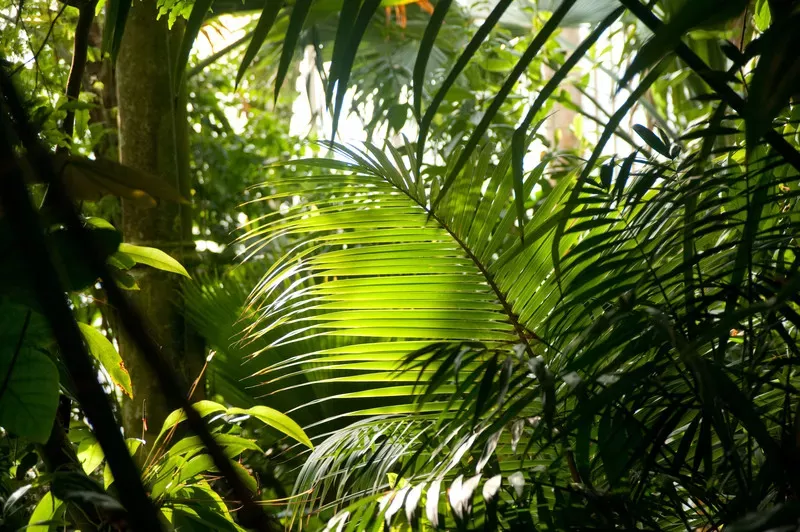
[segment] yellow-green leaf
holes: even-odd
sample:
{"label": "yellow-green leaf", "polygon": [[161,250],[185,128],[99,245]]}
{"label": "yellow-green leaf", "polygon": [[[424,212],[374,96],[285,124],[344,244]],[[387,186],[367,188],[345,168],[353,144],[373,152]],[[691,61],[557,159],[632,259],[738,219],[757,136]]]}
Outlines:
{"label": "yellow-green leaf", "polygon": [[249,415],[276,429],[312,449],[313,449],[313,444],[300,426],[294,421],[286,415],[274,409],[264,406],[256,406],[248,409],[232,408],[228,410],[228,414],[242,414]]}
{"label": "yellow-green leaf", "polygon": [[158,249],[154,248],[134,245],[126,243],[121,243],[118,251],[126,254],[138,264],[144,264],[161,270],[180,274],[190,279],[190,276],[184,267],[175,259],[166,253]]}
{"label": "yellow-green leaf", "polygon": [[92,326],[82,323],[78,323],[90,352],[107,371],[113,383],[119,387],[127,396],[132,398],[133,394],[130,376],[127,371],[119,354],[112,344],[105,336]]}

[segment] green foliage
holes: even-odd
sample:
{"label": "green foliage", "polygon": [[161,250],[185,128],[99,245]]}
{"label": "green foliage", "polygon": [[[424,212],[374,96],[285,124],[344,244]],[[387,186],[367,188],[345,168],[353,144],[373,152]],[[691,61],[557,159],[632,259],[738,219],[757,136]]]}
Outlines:
{"label": "green foliage", "polygon": [[166,253],[158,249],[150,247],[138,246],[126,243],[120,243],[116,258],[124,264],[126,260],[133,261],[134,264],[143,264],[157,269],[182,275],[190,279],[190,276],[184,267],[176,260]]}
{"label": "green foliage", "polygon": [[[159,3],[160,15],[189,18],[173,83],[188,83],[198,239],[224,244],[237,224],[249,222],[245,236],[193,270],[185,291],[188,319],[213,348],[207,375],[211,400],[196,405],[250,490],[291,501],[285,523],[292,528],[327,520],[329,529],[429,528],[464,529],[696,529],[767,530],[797,524],[797,465],[797,249],[798,140],[796,2],[558,2],[540,1],[531,13],[503,0],[487,8],[440,0],[430,14],[403,1],[214,3],[214,13],[251,8],[262,14],[248,26],[252,40],[240,57],[186,71],[192,45],[213,3],[167,2]],[[72,385],[46,330],[40,330],[24,263],[4,254],[1,263],[0,425],[17,441],[44,442],[51,434],[59,393],[71,398]],[[3,523],[21,524],[19,508],[41,496],[29,521],[33,530],[79,523],[85,503],[111,517],[120,511],[110,467],[99,473],[104,457],[89,427],[74,423],[69,435],[82,470],[40,476],[36,456],[2,447]],[[149,449],[129,438],[166,525],[180,529],[240,530],[200,439],[184,432],[183,414],[175,411]],[[72,33],[28,14],[23,18],[46,51],[16,75],[43,140],[84,155],[103,151],[107,130],[95,119],[99,94],[87,91],[70,103],[61,97]],[[277,99],[293,79],[297,47],[313,46],[334,128],[347,113],[358,113],[370,139],[397,134],[384,148],[331,145],[330,158],[298,158],[311,152],[287,134],[290,98]],[[104,311],[90,303],[97,279],[77,254],[73,234],[47,219],[46,239],[78,317],[92,324]],[[189,277],[188,270],[160,250],[125,244],[110,224],[87,220],[119,286],[138,289],[130,269],[142,264]],[[97,160],[75,158],[66,165],[75,198],[93,200],[106,193],[155,201],[144,180]],[[115,332],[103,315],[104,333],[84,323],[80,328],[101,372],[130,396],[133,387],[110,340]],[[102,46],[115,59],[131,2],[109,0]],[[559,136],[539,131],[550,112],[575,111],[576,147],[558,152]],[[609,109],[590,85],[590,68],[608,73],[626,93]],[[561,42],[562,26],[591,23],[578,43]],[[76,139],[66,139],[57,126],[69,110],[76,112]],[[0,43],[17,64],[27,52],[4,31]],[[239,271],[220,267],[236,252],[251,262]],[[64,26],[74,28],[75,11],[64,7]],[[534,139],[548,150],[537,158],[529,152]],[[0,235],[2,250],[15,242],[7,231]],[[615,138],[630,145],[630,150],[609,149]],[[230,119],[236,111],[248,115],[245,125]],[[344,108],[347,89],[353,88],[352,108]],[[36,11],[54,16],[49,6],[35,4]],[[399,133],[418,135],[401,145]],[[600,127],[587,134],[581,121]]]}
{"label": "green foliage", "polygon": [[193,1],[179,0],[159,0],[157,4],[158,10],[158,16],[159,20],[163,15],[168,15],[168,24],[171,29],[179,16],[185,19],[189,19],[190,15],[195,4]]}
{"label": "green foliage", "polygon": [[[448,193],[414,175],[410,149],[394,152],[391,160],[376,149],[363,153],[337,146],[344,159],[315,181],[302,178],[270,182],[277,198],[301,192],[307,200],[249,234],[248,239],[288,232],[300,236],[303,245],[274,265],[253,294],[258,317],[251,334],[260,335],[288,323],[294,332],[270,342],[267,353],[308,337],[345,336],[343,348],[313,350],[272,366],[266,376],[294,366],[314,383],[336,382],[336,392],[323,400],[371,397],[374,407],[363,409],[344,408],[341,415],[367,418],[338,431],[319,444],[297,479],[296,492],[337,493],[329,505],[353,504],[361,509],[364,493],[377,501],[391,471],[407,483],[382,497],[382,516],[391,519],[392,500],[436,479],[450,483],[452,518],[480,526],[490,508],[475,501],[472,518],[452,492],[478,489],[480,475],[464,489],[457,474],[501,474],[501,486],[515,487],[512,472],[527,471],[537,490],[501,491],[498,519],[512,524],[518,503],[525,500],[536,520],[551,514],[557,530],[594,520],[611,525],[670,527],[685,522],[700,528],[712,518],[729,522],[776,499],[783,483],[782,439],[795,398],[774,376],[793,375],[783,359],[794,330],[794,298],[797,266],[790,242],[797,223],[793,192],[799,177],[763,148],[757,163],[744,167],[742,149],[723,147],[703,161],[695,151],[669,164],[638,159],[619,190],[587,178],[573,198],[566,230],[559,245],[564,262],[560,276],[552,275],[551,241],[573,179],[564,179],[537,209],[525,228],[527,241],[514,240],[508,151],[497,166],[489,164],[488,149],[471,164]],[[684,501],[702,501],[716,516],[680,509]],[[368,383],[369,392],[347,392],[351,382]],[[371,520],[374,511],[349,512],[352,519]],[[534,173],[525,184],[528,195],[538,177]],[[326,162],[312,159],[306,163],[323,168]],[[758,496],[748,488],[758,477]],[[696,171],[703,179],[684,179]],[[731,192],[719,193],[723,181]],[[316,504],[328,508],[324,495]]]}
{"label": "green foliage", "polygon": [[129,397],[133,396],[130,376],[125,368],[120,355],[111,343],[103,334],[93,327],[79,322],[79,326],[85,338],[89,351],[97,360],[110,376],[113,383],[117,386]]}
{"label": "green foliage", "polygon": [[26,529],[35,532],[48,532],[58,526],[62,526],[65,524],[64,517],[64,513],[66,509],[63,503],[48,492],[38,503],[31,516],[30,520]]}
{"label": "green foliage", "polygon": [[0,304],[0,384],[0,425],[8,431],[18,436],[40,443],[47,441],[58,403],[59,387],[59,378],[58,371],[46,349],[47,335],[43,334],[42,319],[30,310],[3,300]]}

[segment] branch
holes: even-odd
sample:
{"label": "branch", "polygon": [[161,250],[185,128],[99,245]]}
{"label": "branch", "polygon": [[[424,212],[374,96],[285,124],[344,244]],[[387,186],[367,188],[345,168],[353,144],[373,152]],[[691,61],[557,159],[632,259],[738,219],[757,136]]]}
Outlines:
{"label": "branch", "polygon": [[186,73],[186,80],[202,72],[207,67],[215,62],[228,53],[245,43],[252,37],[254,32],[252,31],[246,34],[241,38],[208,57],[202,60],[190,70]]}
{"label": "branch", "polygon": [[[79,16],[75,31],[72,61],[65,94],[68,102],[78,100],[87,59],[87,54],[89,43],[89,35],[94,17],[97,0],[88,0],[79,7]],[[67,138],[72,141],[74,129],[75,112],[73,108],[68,108],[62,126],[63,131]],[[61,152],[68,151],[69,147],[60,147],[57,151]]]}
{"label": "branch", "polygon": [[[68,4],[64,4],[53,19],[50,24],[43,40],[39,48],[33,54],[31,58],[18,66],[11,74],[11,76],[18,74],[28,63],[36,61],[43,50],[54,28],[55,24],[63,13]],[[33,47],[30,40],[30,36],[28,33],[28,41],[33,52]]]}

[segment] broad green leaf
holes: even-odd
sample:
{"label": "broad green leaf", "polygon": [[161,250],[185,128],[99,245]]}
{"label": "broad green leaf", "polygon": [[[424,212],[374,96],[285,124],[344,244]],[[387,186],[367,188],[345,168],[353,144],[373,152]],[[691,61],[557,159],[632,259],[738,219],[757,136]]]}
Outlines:
{"label": "broad green leaf", "polygon": [[110,341],[99,331],[90,325],[82,323],[78,323],[80,329],[85,339],[88,350],[106,370],[111,378],[113,383],[121,389],[127,396],[132,398],[133,394],[130,376],[119,354]]}
{"label": "broad green leaf", "polygon": [[124,290],[132,291],[136,291],[140,290],[140,288],[134,277],[128,273],[124,271],[118,270],[111,270],[111,274],[113,279],[117,286]]}
{"label": "broad green leaf", "polygon": [[178,468],[178,475],[173,485],[174,486],[180,486],[185,482],[194,479],[200,475],[211,472],[216,472],[217,469],[212,458],[206,454],[202,454],[189,459],[183,466]]}
{"label": "broad green leaf", "polygon": [[[213,436],[229,457],[233,457],[241,453],[246,450],[253,450],[263,452],[254,440],[243,438],[242,437],[228,434],[217,434]],[[176,442],[170,447],[168,452],[170,456],[175,456],[194,453],[203,450],[205,447],[198,436],[187,436]]]}
{"label": "broad green leaf", "polygon": [[138,246],[126,243],[119,244],[119,251],[127,255],[138,264],[144,264],[155,268],[161,270],[179,274],[184,276],[190,278],[189,274],[183,266],[176,260],[166,253],[158,249],[149,247]]}
{"label": "broad green leaf", "polygon": [[768,0],[756,0],[754,8],[753,18],[756,29],[762,32],[766,31],[772,22],[770,9]]}
{"label": "broad green leaf", "polygon": [[236,524],[224,503],[214,491],[203,481],[198,483],[182,487],[174,492],[164,503],[168,518],[176,530],[219,531],[244,532],[244,529]]}
{"label": "broad green leaf", "polygon": [[86,224],[96,228],[103,229],[114,230],[115,232],[116,229],[111,223],[104,219],[99,217],[87,217],[85,220]]}
{"label": "broad green leaf", "polygon": [[[201,417],[206,417],[209,415],[222,412],[226,412],[226,408],[220,404],[209,400],[203,400],[192,404],[193,408],[199,413]],[[175,410],[167,416],[165,421],[158,436],[159,439],[170,429],[183,421],[187,419],[186,414],[181,410]]]}
{"label": "broad green leaf", "polygon": [[107,260],[108,264],[120,270],[127,270],[135,266],[136,262],[135,260],[125,253],[117,251],[117,252],[109,256]]}
{"label": "broad green leaf", "polygon": [[83,439],[80,443],[77,450],[77,456],[85,473],[88,475],[92,474],[102,463],[104,459],[104,454],[102,448],[95,438],[92,436]]}
{"label": "broad green leaf", "polygon": [[299,425],[286,415],[278,411],[266,406],[256,406],[248,409],[232,408],[228,410],[229,413],[238,415],[243,414],[250,415],[312,449],[314,448],[313,444]]}
{"label": "broad green leaf", "polygon": [[258,490],[258,483],[256,479],[242,464],[237,461],[231,461],[234,468],[239,476],[251,493],[256,493]]}
{"label": "broad green leaf", "polygon": [[59,388],[59,376],[57,368],[47,355],[38,350],[28,346],[20,341],[18,345],[7,343],[0,347],[0,425],[12,434],[29,439],[38,443],[45,443],[49,437],[58,404]]}
{"label": "broad green leaf", "polygon": [[26,528],[26,532],[50,532],[51,530],[58,529],[64,525],[63,519],[66,508],[61,500],[56,498],[48,491],[37,504],[29,520]]}

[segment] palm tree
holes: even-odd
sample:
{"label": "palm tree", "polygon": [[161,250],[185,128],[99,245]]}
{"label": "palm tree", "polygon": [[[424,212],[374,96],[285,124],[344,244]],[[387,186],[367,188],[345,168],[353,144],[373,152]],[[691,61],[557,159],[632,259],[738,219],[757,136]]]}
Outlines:
{"label": "palm tree", "polygon": [[[301,410],[318,401],[348,403],[324,423],[343,415],[354,422],[325,434],[299,473],[294,491],[307,494],[296,508],[340,508],[359,523],[397,519],[403,508],[412,521],[422,514],[420,493],[426,494],[426,519],[448,526],[527,520],[551,524],[551,529],[623,526],[657,529],[714,526],[793,497],[795,458],[793,431],[797,264],[792,249],[796,172],[762,146],[745,166],[739,145],[722,145],[703,155],[709,137],[698,131],[697,147],[678,159],[629,157],[620,165],[604,165],[598,178],[564,177],[524,224],[524,242],[515,226],[509,149],[498,164],[490,164],[491,149],[485,149],[443,194],[440,180],[417,176],[411,146],[389,158],[375,148],[365,153],[337,145],[343,161],[308,161],[322,168],[319,177],[268,182],[274,200],[298,194],[306,200],[248,234],[257,247],[276,234],[296,234],[301,242],[269,270],[252,294],[251,338],[270,337],[259,356],[269,357],[299,342],[307,346],[299,355],[279,359],[261,372],[266,393],[293,395]],[[523,181],[526,197],[545,171],[546,161]],[[442,485],[449,485],[450,513],[439,496]],[[302,374],[304,383],[284,386],[283,377]],[[306,403],[304,389],[311,387],[317,400]],[[553,245],[559,248],[559,270],[554,269]],[[560,222],[567,227],[556,241]]]}
{"label": "palm tree", "polygon": [[[633,0],[603,12],[588,38],[556,68],[514,134],[513,142],[501,150],[485,136],[515,82],[577,4],[568,0],[557,4],[461,148],[445,154],[445,167],[426,164],[426,134],[445,95],[510,3],[499,1],[422,113],[427,55],[450,2],[439,2],[423,37],[413,77],[414,103],[422,132],[416,142],[386,149],[334,146],[335,158],[290,162],[311,167],[314,175],[267,181],[266,200],[285,202],[288,212],[259,219],[244,237],[250,259],[258,261],[273,240],[287,238],[294,246],[267,270],[252,292],[237,331],[251,343],[237,344],[251,357],[260,396],[303,422],[318,443],[296,477],[295,525],[311,510],[331,518],[330,528],[358,530],[405,522],[451,528],[543,527],[549,529],[716,529],[761,511],[761,517],[742,521],[739,530],[761,530],[797,521],[796,363],[798,317],[795,200],[798,174],[797,119],[785,109],[794,89],[777,78],[782,70],[797,79],[789,9],[740,50],[711,40],[705,61],[681,39],[690,29],[741,15],[747,3],[719,5],[710,1],[655,6],[670,18],[663,25],[653,11]],[[623,104],[609,116],[589,158],[553,174],[558,158],[552,155],[527,172],[521,160],[556,89],[599,37],[621,17],[638,20],[654,34],[620,78],[621,85],[636,80]],[[640,150],[609,159],[602,150],[630,111],[668,70],[688,70],[693,93],[712,103],[680,108],[688,132],[678,139],[638,126]],[[334,45],[331,92],[340,95],[363,28],[380,5],[368,1],[338,22],[351,40]],[[561,176],[547,194],[533,192],[553,175]],[[290,16],[301,28],[305,2],[296,4]]]}
{"label": "palm tree", "polygon": [[[307,510],[337,512],[330,526],[358,529],[405,521],[457,528],[540,525],[552,530],[621,527],[655,529],[715,528],[769,507],[770,526],[794,520],[796,445],[794,441],[797,263],[794,255],[796,166],[795,122],[785,122],[788,138],[752,120],[753,93],[747,102],[707,70],[690,49],[670,36],[682,18],[676,15],[634,62],[626,78],[652,65],[611,118],[590,158],[532,205],[531,194],[553,161],[547,159],[526,173],[516,163],[522,141],[497,154],[493,144],[480,147],[481,125],[438,173],[420,162],[420,141],[387,151],[335,146],[336,160],[293,161],[313,166],[318,176],[266,182],[270,200],[302,197],[285,215],[263,219],[246,236],[253,258],[275,237],[293,236],[298,243],[266,273],[251,295],[249,338],[265,342],[254,356],[269,358],[259,374],[268,399],[294,396],[299,410],[333,403],[332,415],[316,422],[318,444],[295,481],[297,522]],[[650,155],[632,153],[618,160],[602,157],[603,147],[628,111],[670,65],[660,57],[673,48],[721,100],[677,143],[641,127],[637,129]],[[547,86],[520,129],[524,138],[552,89]],[[648,12],[626,1],[633,14],[657,28]],[[748,58],[730,51],[734,71]],[[758,65],[750,86],[766,82]],[[556,77],[573,66],[568,59]],[[556,27],[543,28],[545,41]]]}

